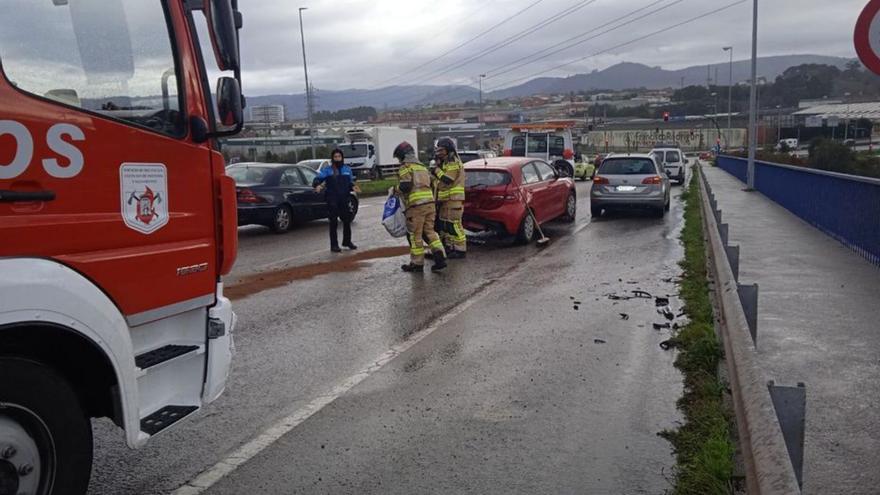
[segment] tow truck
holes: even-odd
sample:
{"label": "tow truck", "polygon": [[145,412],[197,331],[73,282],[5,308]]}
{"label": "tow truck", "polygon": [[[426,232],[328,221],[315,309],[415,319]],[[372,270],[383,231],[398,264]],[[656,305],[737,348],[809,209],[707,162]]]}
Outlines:
{"label": "tow truck", "polygon": [[231,270],[237,254],[236,184],[225,174],[218,138],[240,132],[244,99],[241,93],[238,32],[243,23],[236,0],[6,0],[0,22],[0,494],[78,494],[87,491],[91,471],[93,439],[90,418],[108,417],[123,430],[128,447],[137,448],[220,396],[225,387],[234,350],[232,338],[236,319],[220,278]]}

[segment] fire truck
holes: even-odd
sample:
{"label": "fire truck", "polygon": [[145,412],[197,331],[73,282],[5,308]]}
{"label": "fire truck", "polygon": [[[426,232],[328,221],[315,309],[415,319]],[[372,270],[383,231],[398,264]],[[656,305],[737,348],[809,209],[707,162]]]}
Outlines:
{"label": "fire truck", "polygon": [[232,339],[235,317],[220,280],[235,262],[237,248],[235,184],[225,173],[218,138],[239,133],[243,122],[238,32],[243,22],[235,0],[5,0],[0,18],[0,494],[85,493],[92,465],[92,418],[108,417],[123,430],[128,446],[136,448],[217,398],[224,390],[234,349]]}

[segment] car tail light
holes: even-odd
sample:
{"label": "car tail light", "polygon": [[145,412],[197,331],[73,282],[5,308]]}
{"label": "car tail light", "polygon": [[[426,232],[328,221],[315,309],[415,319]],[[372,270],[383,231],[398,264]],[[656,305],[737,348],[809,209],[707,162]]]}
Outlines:
{"label": "car tail light", "polygon": [[574,154],[573,150],[569,149],[565,149],[563,152],[563,158],[567,160],[571,160],[574,156]]}
{"label": "car tail light", "polygon": [[238,195],[237,198],[239,203],[246,203],[250,204],[261,203],[265,201],[258,196],[250,189],[245,188],[238,191]]}
{"label": "car tail light", "polygon": [[663,179],[659,176],[652,176],[645,178],[642,182],[642,184],[661,184]]}
{"label": "car tail light", "polygon": [[600,176],[595,176],[593,180],[594,184],[598,185],[601,184],[610,184],[610,182],[607,178]]}
{"label": "car tail light", "polygon": [[503,152],[503,156],[508,157],[512,156],[512,149],[504,149]]}

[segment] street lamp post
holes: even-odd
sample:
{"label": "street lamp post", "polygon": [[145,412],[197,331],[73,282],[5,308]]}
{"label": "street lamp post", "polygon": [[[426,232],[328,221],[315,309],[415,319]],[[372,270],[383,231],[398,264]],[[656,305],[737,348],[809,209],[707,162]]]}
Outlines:
{"label": "street lamp post", "polygon": [[479,146],[481,150],[484,145],[484,131],[483,114],[482,81],[486,76],[486,74],[479,74],[479,113],[480,135],[480,142]]}
{"label": "street lamp post", "polygon": [[299,20],[301,36],[303,59],[303,63],[305,78],[307,111],[307,115],[309,130],[309,137],[312,159],[316,158],[315,144],[314,141],[314,130],[312,114],[312,104],[311,89],[309,84],[307,66],[306,52],[304,40],[304,35],[302,13],[308,7],[301,7],[298,9],[299,13]]}
{"label": "street lamp post", "polygon": [[729,72],[728,101],[727,130],[725,144],[726,148],[730,147],[732,111],[732,74],[733,52],[733,46],[723,47],[724,51],[730,51]]}
{"label": "street lamp post", "polygon": [[747,190],[754,190],[755,182],[755,159],[757,144],[757,135],[756,131],[757,123],[757,48],[758,22],[758,0],[753,0],[752,52],[751,67],[750,115],[749,118],[749,142],[747,176]]}

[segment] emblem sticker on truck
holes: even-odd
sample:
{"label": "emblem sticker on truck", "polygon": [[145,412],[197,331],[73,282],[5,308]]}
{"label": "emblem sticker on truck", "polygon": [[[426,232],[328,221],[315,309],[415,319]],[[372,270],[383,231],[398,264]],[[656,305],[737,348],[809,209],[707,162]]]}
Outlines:
{"label": "emblem sticker on truck", "polygon": [[153,233],[168,223],[169,216],[166,166],[162,164],[136,163],[124,163],[120,169],[121,211],[124,223],[130,228],[145,234]]}

